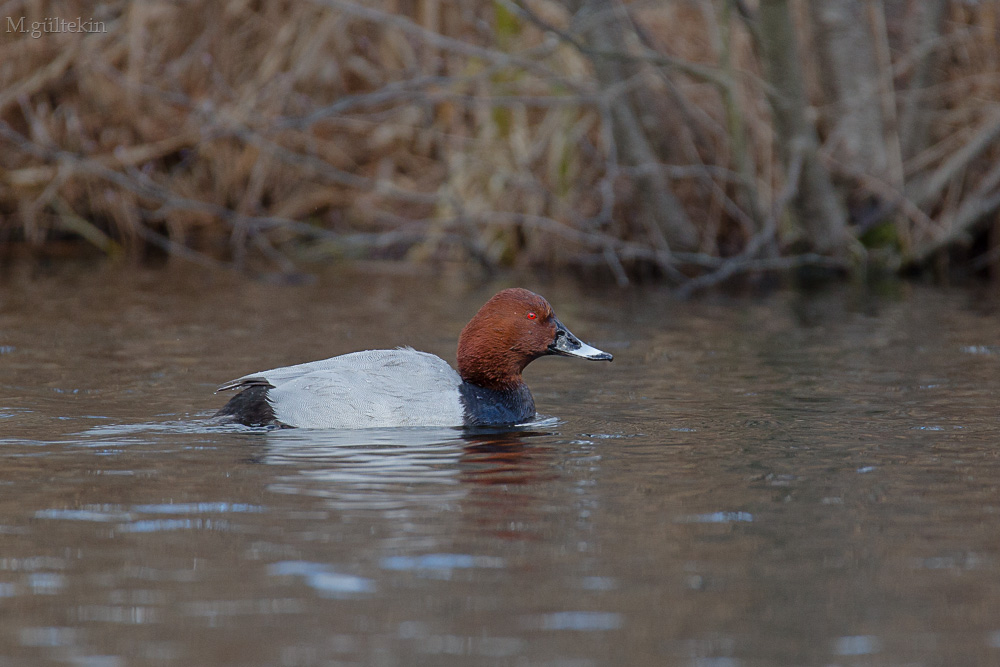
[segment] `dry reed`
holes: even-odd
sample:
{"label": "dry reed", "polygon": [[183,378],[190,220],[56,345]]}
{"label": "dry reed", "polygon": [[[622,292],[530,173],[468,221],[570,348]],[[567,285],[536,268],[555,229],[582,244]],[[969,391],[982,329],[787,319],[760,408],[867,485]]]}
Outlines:
{"label": "dry reed", "polygon": [[[1000,108],[997,0],[949,5],[943,31],[922,42],[913,27],[912,2],[876,2],[884,43],[881,77],[865,103],[881,104],[897,124],[918,122],[907,111],[924,100],[927,135],[919,150],[901,156],[896,173],[864,174],[839,159],[834,109],[823,98],[824,81],[811,49],[802,50],[823,159],[850,208],[853,239],[845,253],[822,255],[799,249],[801,233],[788,225],[786,206],[798,190],[798,166],[782,163],[775,141],[769,94],[754,38],[754,7],[729,0],[692,0],[661,3],[559,2],[552,0],[350,0],[83,2],[5,2],[0,59],[0,244],[43,247],[61,239],[81,239],[104,253],[140,257],[152,246],[197,262],[245,267],[267,261],[288,272],[304,259],[383,257],[422,261],[472,261],[487,266],[580,267],[604,272],[620,282],[651,270],[695,290],[738,273],[812,264],[845,266],[875,251],[895,264],[923,263],[963,245],[976,268],[1000,263]],[[11,21],[41,22],[54,17],[94,21],[88,32],[17,33]],[[624,23],[611,49],[594,26],[612,14]],[[913,81],[931,53],[935,75],[921,88]],[[888,243],[871,240],[891,220]],[[810,21],[798,11],[797,24],[805,36]]]}

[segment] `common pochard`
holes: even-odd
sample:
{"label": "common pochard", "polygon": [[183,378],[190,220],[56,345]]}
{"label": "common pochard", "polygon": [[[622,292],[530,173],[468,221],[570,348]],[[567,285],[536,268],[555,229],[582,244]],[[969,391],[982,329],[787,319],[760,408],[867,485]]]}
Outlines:
{"label": "common pochard", "polygon": [[312,362],[253,373],[223,384],[217,391],[240,390],[215,416],[220,421],[250,425],[340,429],[411,426],[483,426],[517,424],[532,420],[536,413],[533,397],[522,377],[522,371],[533,360],[544,355],[561,355],[593,360],[612,360],[612,355],[581,342],[556,318],[547,300],[525,289],[515,288],[498,292],[478,312],[460,333],[457,356],[458,373],[440,357],[408,348],[361,351]]}

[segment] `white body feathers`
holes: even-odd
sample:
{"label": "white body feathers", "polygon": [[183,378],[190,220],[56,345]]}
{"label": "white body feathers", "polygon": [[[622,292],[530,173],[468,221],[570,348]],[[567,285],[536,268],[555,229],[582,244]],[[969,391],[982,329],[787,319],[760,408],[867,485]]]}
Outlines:
{"label": "white body feathers", "polygon": [[249,374],[220,386],[219,391],[244,389],[269,383],[266,399],[273,409],[275,419],[283,425],[306,428],[369,428],[411,426],[463,426],[464,411],[459,392],[462,379],[449,364],[437,356],[407,348],[391,350],[372,350],[352,353],[321,360]]}

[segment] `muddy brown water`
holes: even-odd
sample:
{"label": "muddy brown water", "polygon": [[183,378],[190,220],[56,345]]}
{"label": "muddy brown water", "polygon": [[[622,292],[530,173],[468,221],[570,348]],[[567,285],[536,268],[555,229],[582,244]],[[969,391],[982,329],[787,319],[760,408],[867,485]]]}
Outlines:
{"label": "muddy brown water", "polygon": [[740,667],[754,665],[1000,665],[1000,302],[983,294],[900,285],[878,294],[856,288],[677,303],[653,288],[625,291],[528,280],[577,336],[616,355],[613,365],[545,357],[526,372],[542,418],[514,432],[470,433],[449,429],[344,432],[207,428],[202,421],[224,402],[213,387],[243,373],[368,348],[409,344],[453,361],[457,333],[488,295],[517,281],[470,285],[460,280],[362,270],[325,275],[312,285],[287,287],[186,270],[139,272],[92,268],[10,272],[0,288],[0,665],[160,666],[471,665]]}

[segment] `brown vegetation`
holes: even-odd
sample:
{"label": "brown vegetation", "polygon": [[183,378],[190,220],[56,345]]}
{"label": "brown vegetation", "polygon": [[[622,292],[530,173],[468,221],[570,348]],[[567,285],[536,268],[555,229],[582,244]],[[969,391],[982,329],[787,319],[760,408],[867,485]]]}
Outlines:
{"label": "brown vegetation", "polygon": [[[579,267],[605,272],[620,282],[652,271],[692,290],[736,274],[812,264],[847,268],[877,261],[891,267],[922,266],[951,256],[978,270],[1000,265],[1000,38],[1000,0],[836,0],[804,4],[785,0],[679,0],[653,3],[606,0],[356,0],[73,2],[24,0],[4,4],[0,84],[0,243],[41,246],[66,238],[82,239],[105,253],[142,256],[153,247],[196,261],[241,267],[267,260],[288,271],[301,261],[346,256],[473,261],[489,266]],[[29,32],[80,17],[85,31]]]}

